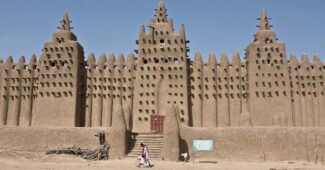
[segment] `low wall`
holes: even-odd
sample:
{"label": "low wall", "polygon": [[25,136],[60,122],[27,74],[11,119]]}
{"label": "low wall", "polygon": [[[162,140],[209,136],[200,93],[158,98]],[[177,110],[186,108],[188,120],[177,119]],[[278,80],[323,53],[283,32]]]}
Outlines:
{"label": "low wall", "polygon": [[[188,152],[192,157],[192,139],[210,139],[214,140],[214,151],[211,153],[196,153],[194,157],[208,159],[222,159],[226,160],[261,161],[265,160],[274,161],[307,160],[313,161],[322,159],[325,151],[325,128],[299,128],[277,127],[256,127],[224,128],[195,128],[180,126],[180,133],[181,137],[180,148],[181,153]],[[111,128],[63,128],[51,127],[47,128],[43,127],[0,127],[0,150],[10,150],[36,152],[43,152],[49,149],[53,149],[65,147],[70,147],[74,145],[85,148],[94,147],[98,147],[99,141],[95,134],[102,131],[106,132],[106,140],[116,146],[111,146],[118,150],[122,150],[122,142],[114,142],[120,135]],[[116,155],[110,151],[111,158],[121,158],[121,155]]]}
{"label": "low wall", "polygon": [[86,148],[93,147],[95,148],[99,146],[99,141],[98,137],[94,136],[97,133],[102,131],[106,133],[106,139],[109,143],[110,139],[110,132],[111,128],[75,128],[41,127],[0,127],[0,150],[11,150],[22,151],[39,152],[43,152],[49,149],[55,149],[65,147],[71,147],[74,145]]}
{"label": "low wall", "polygon": [[278,127],[249,127],[227,128],[193,128],[185,126],[181,126],[180,130],[181,140],[180,146],[181,148],[181,153],[188,151],[192,157],[192,139],[210,139],[214,140],[214,151],[211,153],[195,153],[195,157],[203,158],[231,160],[256,161],[256,160],[261,161],[267,160],[272,161],[305,160],[315,161],[316,159],[321,160],[323,157],[325,149],[325,128],[300,128]]}

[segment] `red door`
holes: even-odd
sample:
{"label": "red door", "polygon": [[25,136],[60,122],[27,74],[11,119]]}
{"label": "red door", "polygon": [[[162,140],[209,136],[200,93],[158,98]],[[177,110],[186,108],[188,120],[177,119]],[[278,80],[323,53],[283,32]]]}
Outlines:
{"label": "red door", "polygon": [[163,133],[164,119],[166,117],[159,115],[151,115],[151,132],[156,133]]}

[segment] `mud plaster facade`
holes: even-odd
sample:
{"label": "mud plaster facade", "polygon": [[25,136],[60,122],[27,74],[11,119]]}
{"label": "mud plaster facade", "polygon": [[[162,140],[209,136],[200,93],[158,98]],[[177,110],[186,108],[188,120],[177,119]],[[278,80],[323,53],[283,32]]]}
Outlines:
{"label": "mud plaster facade", "polygon": [[299,62],[293,53],[287,60],[285,44],[278,41],[275,34],[271,29],[266,12],[262,12],[259,28],[252,43],[248,45],[245,58],[241,60],[237,51],[230,60],[225,52],[221,54],[220,61],[216,61],[216,55],[211,53],[207,62],[203,61],[200,53],[196,53],[192,62],[189,58],[184,26],[180,27],[178,32],[174,32],[173,19],[168,17],[164,3],[160,1],[156,10],[156,15],[150,22],[148,30],[141,26],[138,41],[137,57],[132,52],[125,58],[122,53],[117,56],[101,54],[96,61],[96,57],[92,53],[85,60],[82,46],[78,42],[76,37],[71,31],[70,23],[67,13],[63,18],[60,29],[53,34],[53,40],[45,44],[41,56],[38,60],[33,55],[27,64],[22,56],[16,64],[10,56],[5,63],[0,59],[0,125],[21,126],[111,127],[114,110],[121,105],[128,129],[137,132],[150,132],[151,115],[165,115],[168,103],[173,104],[177,107],[181,123],[196,127],[232,127],[245,125],[256,126],[325,126],[325,108],[324,87],[325,65],[316,55],[311,63],[305,53]]}

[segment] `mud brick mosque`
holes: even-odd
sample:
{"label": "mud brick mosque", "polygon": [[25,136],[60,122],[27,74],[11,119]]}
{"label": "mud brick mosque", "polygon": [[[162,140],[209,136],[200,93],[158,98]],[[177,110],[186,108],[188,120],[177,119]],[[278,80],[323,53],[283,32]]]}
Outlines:
{"label": "mud brick mosque", "polygon": [[259,27],[252,42],[247,46],[245,56],[241,57],[237,51],[229,58],[226,53],[221,53],[221,60],[217,62],[215,53],[210,54],[207,61],[203,61],[200,53],[196,53],[193,62],[187,54],[189,49],[183,24],[175,33],[172,18],[167,18],[167,10],[163,1],[159,1],[155,16],[150,21],[149,27],[146,31],[144,24],[140,27],[139,38],[136,42],[138,49],[126,57],[122,54],[115,56],[102,54],[96,58],[92,53],[86,58],[82,46],[78,41],[76,36],[71,30],[69,16],[65,14],[58,31],[54,32],[52,41],[45,43],[40,57],[32,56],[29,62],[22,56],[16,64],[10,56],[5,62],[0,59],[0,126],[27,126],[50,127],[54,126],[73,127],[110,127],[114,124],[112,118],[117,107],[121,105],[128,130],[135,132],[162,132],[165,123],[166,109],[168,104],[173,104],[179,117],[180,123],[193,127],[226,127],[249,126],[277,126],[316,127],[325,126],[325,64],[317,55],[311,62],[304,53],[299,61],[294,54],[288,57],[284,43],[278,41],[276,34],[272,31],[266,11],[262,12],[259,22]]}

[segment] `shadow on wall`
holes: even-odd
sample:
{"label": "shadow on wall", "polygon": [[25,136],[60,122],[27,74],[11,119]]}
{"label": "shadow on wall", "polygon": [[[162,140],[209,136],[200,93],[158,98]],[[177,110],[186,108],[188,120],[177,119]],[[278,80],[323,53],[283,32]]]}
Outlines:
{"label": "shadow on wall", "polygon": [[[180,154],[184,153],[188,153],[188,155],[191,155],[189,154],[189,150],[188,146],[187,141],[183,139],[180,137],[180,144],[179,142],[180,147],[179,145],[180,150]],[[180,155],[179,160],[182,160],[181,156]],[[187,160],[188,159],[190,159],[190,156],[188,156]]]}

